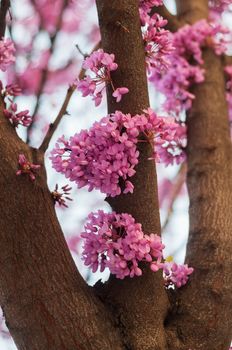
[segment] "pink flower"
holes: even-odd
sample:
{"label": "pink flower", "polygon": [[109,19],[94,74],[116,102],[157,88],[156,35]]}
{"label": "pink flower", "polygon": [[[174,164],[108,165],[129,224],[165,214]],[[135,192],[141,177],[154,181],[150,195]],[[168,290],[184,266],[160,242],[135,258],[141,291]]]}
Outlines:
{"label": "pink flower", "polygon": [[2,71],[6,71],[9,65],[15,62],[15,55],[14,57],[15,49],[14,44],[11,39],[7,39],[3,38],[0,41],[0,68]]}
{"label": "pink flower", "polygon": [[17,104],[12,102],[11,102],[10,106],[8,109],[4,109],[4,114],[7,119],[9,119],[12,124],[16,127],[20,124],[26,127],[28,127],[31,123],[32,119],[30,115],[29,114],[29,110],[26,110],[16,113],[17,111]]}
{"label": "pink flower", "polygon": [[[155,88],[165,95],[166,99],[163,105],[164,110],[168,113],[173,112],[178,116],[182,111],[187,110],[192,107],[192,102],[195,97],[189,90],[192,85],[204,81],[204,74],[202,52],[203,47],[209,46],[212,47],[217,55],[225,53],[228,43],[225,39],[225,35],[228,31],[225,27],[220,24],[208,22],[204,19],[197,22],[192,25],[185,25],[176,32],[168,35],[161,27],[162,22],[158,26],[159,18],[156,18],[157,23],[149,24],[150,19],[147,20],[146,14],[144,21],[148,23],[146,32],[143,34],[144,38],[148,66],[150,75],[149,80],[154,83]],[[165,64],[167,69],[164,72]],[[173,52],[171,46],[175,48]]]}
{"label": "pink flower", "polygon": [[139,5],[141,10],[142,9],[144,11],[149,13],[152,8],[152,7],[157,6],[161,6],[163,4],[163,0],[139,0]]}
{"label": "pink flower", "polygon": [[89,95],[94,95],[94,94],[96,87],[96,83],[88,76],[78,82],[77,83],[77,89],[81,91],[82,92],[82,96],[85,97]]}
{"label": "pink flower", "polygon": [[189,275],[193,273],[194,269],[188,266],[187,264],[183,265],[179,265],[174,262],[165,262],[163,265],[164,277],[166,282],[166,286],[168,287],[172,285],[174,285],[178,288],[179,288],[186,284],[188,280],[189,276]]}
{"label": "pink flower", "polygon": [[130,180],[135,173],[135,168],[138,163],[139,152],[137,146],[141,132],[151,144],[153,148],[153,155],[152,159],[165,163],[165,165],[171,164],[176,161],[178,163],[184,160],[185,155],[183,150],[186,142],[186,129],[184,125],[177,124],[173,118],[158,117],[150,108],[144,114],[132,116],[129,114],[124,114],[118,111],[101,119],[99,122],[95,122],[89,130],[83,130],[66,141],[63,137],[59,139],[50,157],[53,167],[72,181],[76,182],[78,189],[86,185],[89,190],[98,189],[109,196],[114,197],[122,193],[132,193],[134,188]]}
{"label": "pink flower", "polygon": [[127,276],[132,277],[142,275],[142,271],[139,265],[142,262],[150,264],[151,268],[155,263],[157,267],[156,272],[162,265],[157,261],[157,257],[162,257],[162,251],[164,247],[159,236],[153,234],[150,236],[144,234],[140,224],[135,222],[134,218],[130,215],[125,213],[119,214],[113,213],[104,213],[101,209],[96,213],[91,213],[88,217],[88,221],[85,227],[85,231],[80,235],[84,240],[84,249],[82,254],[85,265],[89,266],[95,273],[99,267],[101,272],[106,268],[119,279],[123,279]]}
{"label": "pink flower", "polygon": [[21,89],[17,84],[12,84],[6,85],[6,87],[4,88],[2,83],[0,80],[0,85],[1,93],[4,98],[8,96],[18,96],[20,95],[22,90]]}
{"label": "pink flower", "polygon": [[129,91],[129,89],[125,87],[120,87],[122,88],[118,88],[113,92],[112,96],[116,98],[116,102],[120,102],[122,98],[122,95],[127,94]]}
{"label": "pink flower", "polygon": [[34,181],[35,179],[36,171],[42,166],[31,163],[27,160],[24,154],[20,154],[18,159],[19,169],[16,173],[16,175],[28,174],[31,180]]}
{"label": "pink flower", "polygon": [[[110,72],[116,70],[119,66],[114,62],[115,56],[112,54],[105,53],[102,49],[98,49],[100,50],[95,51],[88,57],[84,60],[83,67],[86,70],[91,72],[85,78],[76,83],[77,89],[82,92],[82,97],[92,96],[96,106],[100,105],[103,96],[103,92],[107,83],[113,85],[112,82]],[[113,96],[117,98],[118,103],[121,99],[123,94],[126,94],[129,90],[123,87],[115,90]]]}

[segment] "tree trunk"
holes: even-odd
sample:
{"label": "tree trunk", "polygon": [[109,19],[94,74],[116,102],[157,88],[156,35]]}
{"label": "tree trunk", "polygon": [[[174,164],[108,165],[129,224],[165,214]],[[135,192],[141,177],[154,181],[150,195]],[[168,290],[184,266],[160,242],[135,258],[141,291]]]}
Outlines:
{"label": "tree trunk", "polygon": [[[102,44],[104,51],[115,54],[115,60],[120,67],[112,75],[114,87],[124,86],[129,88],[129,93],[123,97],[120,103],[116,103],[112,95],[112,90],[109,86],[107,96],[109,114],[118,109],[124,113],[141,114],[143,110],[149,107],[144,48],[142,38],[138,7],[138,2],[133,0],[97,0],[100,27],[102,38]],[[167,296],[163,287],[162,272],[155,273],[146,268],[141,277],[132,279],[128,278],[122,281],[112,277],[104,287],[104,297],[117,317],[123,340],[128,349],[139,350],[162,350],[166,349],[166,342],[163,321],[167,312],[168,302]],[[132,214],[136,221],[142,224],[144,232],[160,234],[160,226],[156,171],[154,162],[148,160],[151,154],[151,146],[147,143],[140,143],[140,156],[139,163],[136,169],[136,174],[132,179],[135,189],[133,194],[121,195],[107,200],[116,212],[124,212]]]}

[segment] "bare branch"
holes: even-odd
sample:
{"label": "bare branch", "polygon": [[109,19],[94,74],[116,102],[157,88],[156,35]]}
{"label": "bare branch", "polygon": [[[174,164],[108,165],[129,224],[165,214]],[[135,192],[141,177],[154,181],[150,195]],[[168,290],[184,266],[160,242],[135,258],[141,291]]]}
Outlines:
{"label": "bare branch", "polygon": [[[34,120],[39,108],[41,96],[43,92],[48,76],[49,72],[49,65],[48,63],[46,68],[42,69],[40,80],[40,84],[38,89],[37,96],[36,104],[34,110],[32,118],[32,122],[28,128],[27,135],[27,143],[31,142],[30,141],[30,132],[32,129],[34,125]],[[65,9],[68,5],[68,0],[63,0],[63,4],[56,22],[56,28],[54,34],[50,36],[50,42],[49,57],[51,57],[53,53],[55,48],[55,44],[57,36],[61,28],[62,24],[63,14]]]}
{"label": "bare branch", "polygon": [[[76,89],[76,87],[75,85],[71,85],[68,90],[64,101],[62,106],[54,122],[55,123],[50,124],[49,129],[44,139],[44,140],[39,148],[42,152],[45,152],[47,149],[52,137],[56,130],[62,118],[66,113],[67,111],[67,107],[73,94]],[[85,70],[83,68],[80,73],[78,78],[81,79],[83,79],[85,74]],[[101,43],[99,42],[94,48],[92,51],[92,52],[98,49],[99,48]]]}
{"label": "bare branch", "polygon": [[170,221],[170,219],[173,213],[173,207],[178,196],[181,190],[186,179],[186,175],[187,169],[186,163],[183,163],[180,168],[177,174],[175,179],[173,181],[172,187],[170,191],[171,192],[169,196],[169,205],[168,209],[167,216],[164,223],[162,227],[162,232],[166,229]]}

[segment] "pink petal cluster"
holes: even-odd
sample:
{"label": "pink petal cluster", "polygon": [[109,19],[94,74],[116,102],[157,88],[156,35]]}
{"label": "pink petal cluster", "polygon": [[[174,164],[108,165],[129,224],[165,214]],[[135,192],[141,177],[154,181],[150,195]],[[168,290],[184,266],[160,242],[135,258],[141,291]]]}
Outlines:
{"label": "pink petal cluster", "polygon": [[10,106],[8,109],[4,109],[4,114],[7,119],[9,119],[13,126],[17,127],[19,124],[24,126],[27,127],[31,124],[32,120],[31,116],[29,114],[29,110],[25,110],[20,112],[17,112],[17,104],[12,102],[11,102]]}
{"label": "pink petal cluster", "polygon": [[201,66],[203,64],[202,51],[202,47],[209,46],[213,48],[216,54],[221,54],[225,52],[227,43],[224,38],[224,34],[228,31],[219,24],[215,25],[209,23],[205,20],[201,20],[192,25],[186,25],[173,34],[172,35],[172,43],[176,50],[172,54],[168,56],[169,66],[167,71],[165,72],[155,69],[151,69],[150,81],[153,82],[156,88],[165,95],[166,100],[162,108],[169,113],[173,112],[178,115],[181,111],[189,109],[192,105],[192,101],[195,97],[189,90],[193,84],[202,82],[204,79],[204,71]]}
{"label": "pink petal cluster", "polygon": [[231,0],[209,0],[209,7],[211,11],[212,16],[215,17],[219,16],[220,15],[225,11],[226,11],[230,10]]}
{"label": "pink petal cluster", "polygon": [[12,84],[6,85],[5,89],[1,80],[0,81],[0,86],[1,96],[4,98],[10,96],[14,97],[17,96],[21,95],[22,90],[21,89],[17,84]]}
{"label": "pink petal cluster", "polygon": [[153,16],[148,15],[146,12],[140,11],[140,15],[142,27],[142,31],[145,50],[146,57],[146,61],[149,72],[151,68],[155,68],[159,71],[166,71],[169,66],[169,57],[171,53],[172,53],[174,49],[171,38],[171,35],[169,31],[162,28],[167,24],[167,20],[164,19],[159,15],[155,13]]}
{"label": "pink petal cluster", "polygon": [[[153,110],[149,108],[149,109],[144,111],[145,115],[154,127],[154,132],[150,141],[153,146],[153,154],[152,158],[157,162],[165,164],[167,166],[175,163],[178,164],[182,163],[186,159],[186,155],[184,151],[187,145],[186,126],[184,123],[177,123],[174,117],[157,117]],[[148,134],[148,140],[149,138],[149,132]]]}
{"label": "pink petal cluster", "polygon": [[232,64],[231,66],[227,66],[225,67],[225,71],[227,76],[226,89],[226,99],[228,104],[228,108],[229,116],[230,123],[232,123]]}
{"label": "pink petal cluster", "polygon": [[[129,180],[135,173],[135,167],[138,163],[139,153],[137,146],[138,141],[146,141],[151,143],[154,151],[153,159],[163,162],[167,165],[171,163],[175,160],[178,162],[185,157],[182,147],[186,137],[186,131],[185,127],[176,123],[173,118],[158,117],[150,108],[141,115],[132,116],[118,111],[101,119],[99,122],[95,122],[89,130],[82,130],[80,133],[76,134],[67,141],[62,136],[58,141],[55,148],[52,152],[50,158],[55,169],[77,184],[79,189],[84,186],[88,186],[89,190],[98,189],[109,196],[113,197],[123,193],[133,192],[133,185]],[[141,133],[146,136],[146,140],[138,140]]]}
{"label": "pink petal cluster", "polygon": [[0,41],[0,69],[5,72],[7,70],[8,66],[14,62],[15,62],[15,55],[14,57],[15,49],[14,44],[11,39],[7,38],[8,39],[2,38]]}
{"label": "pink petal cluster", "polygon": [[16,173],[16,175],[18,175],[27,174],[33,182],[35,180],[36,176],[36,171],[42,166],[35,164],[34,164],[27,160],[24,154],[20,154],[18,160],[19,169],[18,170]]}
{"label": "pink petal cluster", "polygon": [[154,7],[155,7],[163,5],[163,0],[139,0],[139,6],[141,10],[142,8],[142,11],[149,13],[153,6]]}
{"label": "pink petal cluster", "polygon": [[189,268],[187,264],[181,265],[179,265],[174,262],[164,262],[162,266],[164,272],[164,276],[165,282],[166,287],[173,286],[173,285],[179,288],[186,284],[190,275],[191,275],[194,270],[191,266]]}
{"label": "pink petal cluster", "polygon": [[88,221],[85,226],[85,230],[81,235],[84,240],[83,259],[86,266],[90,266],[93,272],[96,272],[99,267],[101,272],[108,268],[112,274],[116,275],[116,278],[123,279],[127,276],[133,277],[142,275],[142,271],[139,265],[142,261],[148,263],[153,271],[158,271],[161,265],[162,253],[164,247],[159,236],[155,234],[147,235],[143,233],[141,224],[135,222],[134,218],[130,215],[125,213],[119,214],[113,213],[104,213],[101,209],[96,213],[90,213],[88,217]]}
{"label": "pink petal cluster", "polygon": [[91,72],[91,75],[86,75],[86,77],[76,83],[78,90],[82,92],[82,96],[85,97],[89,95],[92,96],[96,107],[101,103],[103,95],[102,94],[105,89],[106,84],[111,84],[114,91],[113,95],[116,99],[118,103],[121,99],[122,95],[128,93],[129,91],[126,87],[122,87],[115,89],[113,85],[110,73],[111,71],[115,71],[119,66],[114,62],[115,57],[114,54],[105,53],[102,49],[98,49],[100,50],[95,51],[88,57],[84,60],[83,67],[86,70]]}

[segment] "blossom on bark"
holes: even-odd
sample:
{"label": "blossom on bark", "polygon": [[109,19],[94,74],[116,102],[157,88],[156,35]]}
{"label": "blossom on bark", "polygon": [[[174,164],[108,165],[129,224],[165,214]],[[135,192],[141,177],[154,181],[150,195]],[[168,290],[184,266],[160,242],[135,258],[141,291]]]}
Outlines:
{"label": "blossom on bark", "polygon": [[193,273],[194,269],[193,268],[188,266],[188,264],[183,264],[185,265],[178,264],[173,261],[165,261],[162,266],[164,274],[165,284],[167,288],[171,286],[175,286],[179,288],[183,286],[187,283],[189,276]]}
{"label": "blossom on bark", "polygon": [[130,92],[126,87],[115,88],[112,81],[111,77],[110,72],[115,71],[118,67],[117,63],[114,62],[115,57],[114,54],[105,53],[102,49],[98,49],[100,50],[95,51],[89,56],[84,60],[83,67],[86,71],[90,71],[90,75],[86,75],[84,79],[76,82],[77,90],[81,91],[84,98],[89,95],[92,96],[96,106],[100,105],[103,97],[103,91],[105,90],[106,84],[110,84],[113,90],[113,97],[115,97],[118,103],[121,99],[123,94]]}
{"label": "blossom on bark", "polygon": [[202,48],[208,46],[212,47],[216,54],[220,55],[226,51],[228,42],[225,38],[225,34],[229,32],[225,27],[220,24],[210,23],[203,19],[191,25],[185,25],[175,33],[172,34],[172,44],[175,49],[172,54],[167,57],[169,65],[167,71],[163,71],[159,69],[154,69],[155,67],[151,66],[149,79],[160,92],[163,93],[166,99],[163,105],[164,110],[168,113],[174,113],[177,117],[183,111],[191,108],[192,102],[195,97],[189,90],[192,85],[196,83],[201,83],[204,79],[204,70],[202,67],[203,62],[202,53]]}
{"label": "blossom on bark", "polygon": [[67,142],[62,136],[58,141],[54,149],[51,153],[51,158],[53,167],[72,181],[76,182],[78,188],[88,186],[89,191],[97,189],[109,196],[114,197],[122,193],[133,193],[133,185],[129,179],[135,174],[135,167],[138,163],[139,153],[137,146],[138,142],[148,142],[151,144],[153,151],[152,159],[167,165],[175,162],[179,163],[185,158],[183,149],[186,142],[186,127],[182,125],[177,124],[173,118],[158,117],[150,108],[144,114],[132,116],[118,111],[103,118],[99,122],[95,122],[89,130],[84,130],[70,138]]}
{"label": "blossom on bark", "polygon": [[13,126],[17,127],[19,124],[24,126],[27,127],[31,124],[32,120],[31,116],[29,114],[29,110],[25,110],[20,112],[17,112],[17,104],[12,102],[11,102],[10,106],[8,109],[4,109],[4,114],[7,119],[9,119]]}
{"label": "blossom on bark", "polygon": [[19,154],[18,163],[18,168],[19,168],[17,172],[16,171],[16,175],[21,175],[25,174],[28,175],[31,180],[34,181],[36,177],[36,172],[41,166],[37,164],[34,164],[27,160],[24,154]]}
{"label": "blossom on bark", "polygon": [[142,275],[142,269],[138,265],[142,262],[148,263],[153,271],[157,271],[161,267],[162,252],[164,247],[159,236],[155,234],[148,235],[143,233],[141,224],[135,222],[134,218],[130,215],[125,213],[119,214],[113,213],[104,213],[101,209],[98,212],[89,214],[88,221],[85,226],[85,231],[80,235],[84,240],[84,249],[82,254],[85,265],[89,266],[95,273],[99,267],[101,272],[108,268],[112,274],[116,275],[117,278],[123,279],[127,276],[133,277]]}

